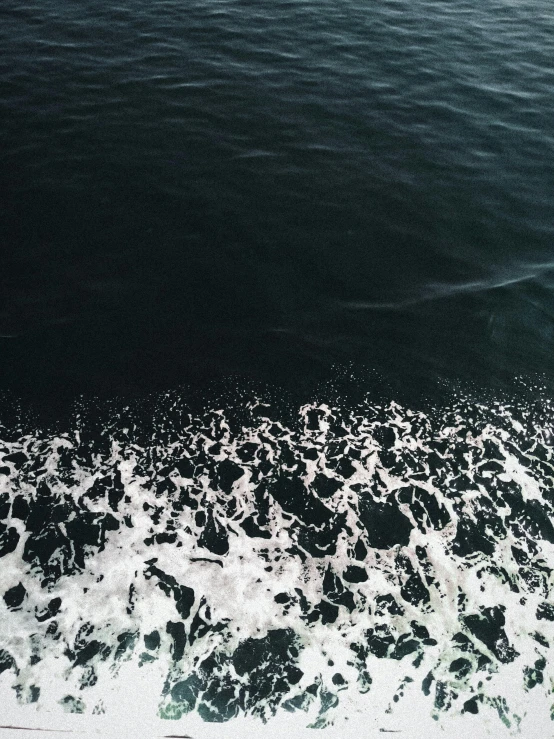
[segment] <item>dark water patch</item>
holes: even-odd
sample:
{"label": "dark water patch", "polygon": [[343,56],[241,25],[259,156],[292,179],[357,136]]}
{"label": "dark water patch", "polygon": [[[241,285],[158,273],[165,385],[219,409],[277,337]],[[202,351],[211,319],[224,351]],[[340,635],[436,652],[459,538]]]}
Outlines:
{"label": "dark water patch", "polygon": [[553,123],[550,10],[546,2],[467,1],[453,8],[428,2],[287,2],[261,8],[226,0],[218,13],[207,3],[153,5],[135,0],[124,8],[108,3],[101,9],[70,4],[61,10],[51,2],[26,6],[7,0],[3,5],[1,94],[2,124],[1,239],[7,246],[0,286],[0,384],[57,410],[81,393],[139,395],[187,383],[193,387],[233,373],[291,388],[325,378],[332,363],[353,361],[376,366],[393,377],[397,372],[416,387],[442,375],[502,384],[515,373],[552,372],[552,242]]}

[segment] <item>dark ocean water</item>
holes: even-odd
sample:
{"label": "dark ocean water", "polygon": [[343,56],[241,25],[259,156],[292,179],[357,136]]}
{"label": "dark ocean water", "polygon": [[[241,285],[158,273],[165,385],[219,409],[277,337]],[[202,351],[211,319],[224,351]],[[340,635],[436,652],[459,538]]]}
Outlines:
{"label": "dark ocean water", "polygon": [[450,735],[540,738],[551,734],[554,630],[554,374],[554,12],[551,0],[289,0],[36,1],[3,0],[0,9],[0,588],[0,705],[98,715],[208,721],[296,715],[297,727],[360,726],[418,738]]}
{"label": "dark ocean water", "polygon": [[553,10],[550,2],[473,1],[271,2],[21,2],[4,0],[0,11],[1,97],[1,237],[0,384],[38,397],[151,390],[236,373],[283,384],[324,376],[332,363],[350,361],[416,377],[443,375],[503,383],[512,373],[551,372],[553,362],[554,60]]}

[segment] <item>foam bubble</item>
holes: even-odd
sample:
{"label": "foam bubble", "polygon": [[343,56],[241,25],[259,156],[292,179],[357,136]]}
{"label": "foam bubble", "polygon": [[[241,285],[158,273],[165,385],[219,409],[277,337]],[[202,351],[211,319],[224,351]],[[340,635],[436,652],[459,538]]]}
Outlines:
{"label": "foam bubble", "polygon": [[552,594],[554,556],[552,429],[548,403],[482,402],[459,395],[443,407],[423,411],[394,402],[346,404],[315,401],[280,414],[265,397],[244,397],[194,414],[177,393],[167,393],[141,407],[113,403],[108,420],[100,425],[81,407],[65,430],[27,429],[0,442],[0,685],[18,704],[87,715],[116,712],[118,687],[131,677],[149,687],[149,700],[141,702],[143,716],[221,722],[250,716],[267,723],[290,714],[304,727],[332,727],[359,716],[372,721],[399,720],[413,704],[441,726],[457,717],[496,716],[508,732],[517,732],[535,709],[548,721],[554,676],[548,654],[554,637]]}

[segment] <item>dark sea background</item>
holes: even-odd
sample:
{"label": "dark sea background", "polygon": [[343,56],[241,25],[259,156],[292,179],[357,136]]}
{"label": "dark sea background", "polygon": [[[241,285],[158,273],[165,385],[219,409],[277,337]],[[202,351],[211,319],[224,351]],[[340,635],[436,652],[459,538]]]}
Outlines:
{"label": "dark sea background", "polygon": [[288,711],[302,727],[335,727],[341,738],[395,731],[410,737],[460,735],[479,737],[551,737],[554,622],[554,0],[2,0],[0,10],[0,692],[6,726],[83,727],[44,721],[52,710],[106,720],[103,736],[113,736],[114,716],[125,717],[126,735],[155,716],[185,724],[149,735],[195,736],[204,733],[185,717],[221,724],[242,715],[263,722]]}
{"label": "dark sea background", "polygon": [[290,0],[165,0],[4,2],[0,10],[0,194],[2,255],[0,277],[0,386],[35,401],[60,404],[80,394],[136,394],[235,375],[294,389],[328,376],[334,363],[374,367],[400,385],[452,377],[501,387],[516,374],[552,373],[554,297],[554,10],[550,0]]}

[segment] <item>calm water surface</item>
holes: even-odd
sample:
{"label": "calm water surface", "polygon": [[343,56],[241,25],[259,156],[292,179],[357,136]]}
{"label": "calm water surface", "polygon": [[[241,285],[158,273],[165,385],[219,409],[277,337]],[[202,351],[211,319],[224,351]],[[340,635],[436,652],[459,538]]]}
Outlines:
{"label": "calm water surface", "polygon": [[5,0],[0,11],[1,167],[0,384],[43,398],[84,392],[142,391],[234,373],[286,384],[323,376],[335,362],[364,363],[392,375],[464,377],[501,383],[515,373],[551,372],[554,305],[554,13],[550,2],[497,0],[447,2],[418,0],[247,2],[235,0],[23,3]]}

